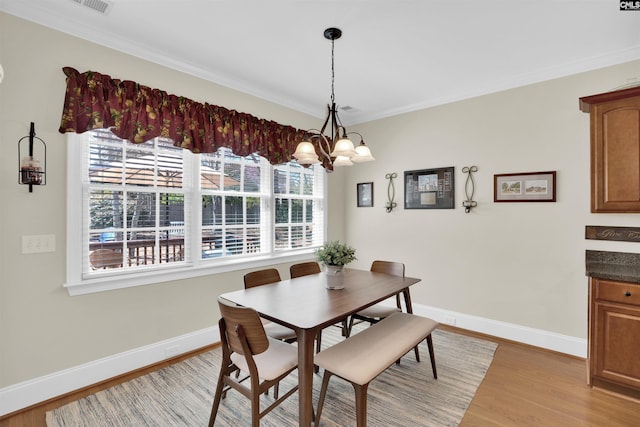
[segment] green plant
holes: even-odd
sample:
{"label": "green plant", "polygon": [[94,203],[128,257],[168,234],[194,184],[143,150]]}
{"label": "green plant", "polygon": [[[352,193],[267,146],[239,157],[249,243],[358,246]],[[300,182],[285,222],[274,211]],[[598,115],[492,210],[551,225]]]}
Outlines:
{"label": "green plant", "polygon": [[355,253],[355,249],[348,245],[338,241],[335,241],[327,243],[316,251],[317,260],[327,265],[343,266],[355,260],[356,260]]}

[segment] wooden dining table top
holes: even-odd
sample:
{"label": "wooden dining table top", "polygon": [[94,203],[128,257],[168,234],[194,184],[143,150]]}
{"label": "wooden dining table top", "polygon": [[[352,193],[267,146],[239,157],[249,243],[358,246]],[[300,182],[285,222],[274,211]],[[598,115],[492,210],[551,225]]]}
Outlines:
{"label": "wooden dining table top", "polygon": [[362,270],[344,268],[344,289],[332,290],[326,288],[327,278],[325,273],[314,274],[286,280],[271,284],[226,293],[220,296],[237,304],[255,309],[262,317],[294,329],[324,328],[347,316],[396,294],[421,280],[417,278],[395,276]]}
{"label": "wooden dining table top", "polygon": [[318,331],[328,326],[341,321],[350,315],[399,293],[404,295],[407,313],[412,311],[409,288],[421,279],[353,269],[344,269],[344,289],[327,289],[327,276],[324,272],[222,294],[221,297],[239,305],[255,309],[262,317],[291,328],[296,332],[298,345],[299,427],[310,427],[313,419],[312,399],[313,377],[314,340]]}

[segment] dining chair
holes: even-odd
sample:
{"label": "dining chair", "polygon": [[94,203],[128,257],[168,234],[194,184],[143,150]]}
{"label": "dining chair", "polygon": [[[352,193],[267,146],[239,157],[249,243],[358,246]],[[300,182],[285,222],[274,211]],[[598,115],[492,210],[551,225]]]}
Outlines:
{"label": "dining chair", "polygon": [[[398,293],[394,296],[395,300],[395,306],[383,302],[375,304],[356,313],[351,316],[347,330],[347,336],[350,336],[355,320],[363,321],[372,324],[376,323],[385,318],[395,313],[402,311],[400,296],[401,293]],[[405,264],[398,262],[385,261],[379,260],[374,260],[369,271],[405,277]],[[420,362],[419,349],[417,345],[414,350],[416,361]],[[432,361],[435,357],[431,354]],[[429,335],[428,341],[432,338]],[[408,288],[406,291],[409,292]]]}
{"label": "dining chair", "polygon": [[[275,283],[281,281],[281,277],[278,270],[274,268],[267,268],[269,269],[258,270],[245,274],[244,281],[245,289]],[[295,331],[282,325],[260,317],[266,336],[289,343],[295,342],[297,338]],[[277,383],[274,388],[274,398],[278,399],[279,390],[279,386]]]}
{"label": "dining chair", "polygon": [[251,272],[245,274],[244,279],[244,284],[246,289],[267,284],[269,284],[281,281],[281,277],[278,270],[274,268],[269,268],[267,269],[259,270]]}
{"label": "dining chair", "polygon": [[[291,265],[290,268],[290,275],[292,279],[295,278],[313,274],[317,274],[321,273],[321,269],[319,263],[314,261],[310,261]],[[331,326],[341,327],[342,332],[342,336],[347,336],[348,318],[344,318],[340,324],[335,324]],[[316,339],[316,353],[321,352],[322,330],[319,330]],[[317,372],[317,366],[316,369]]]}
{"label": "dining chair", "polygon": [[290,275],[292,279],[295,278],[304,276],[308,275],[321,273],[321,269],[319,264],[314,261],[306,262],[290,265]]}
{"label": "dining chair", "polygon": [[[275,283],[281,281],[281,277],[278,270],[274,268],[270,268],[247,273],[244,277],[244,283],[245,289],[252,288],[258,286]],[[263,326],[267,335],[273,338],[290,342],[296,341],[297,337],[294,330],[270,321],[266,319],[262,319]]]}
{"label": "dining chair", "polygon": [[[213,427],[222,397],[228,390],[233,389],[239,392],[251,401],[251,425],[255,427],[259,426],[261,418],[298,390],[298,385],[294,386],[283,395],[261,411],[260,394],[267,393],[269,388],[276,385],[296,369],[298,360],[298,351],[296,346],[267,336],[258,313],[252,308],[237,306],[218,296],[218,303],[221,315],[219,326],[222,350],[222,360],[209,422],[209,427]],[[240,369],[249,376],[241,379],[231,375]],[[250,387],[244,386],[243,381],[250,379]]]}

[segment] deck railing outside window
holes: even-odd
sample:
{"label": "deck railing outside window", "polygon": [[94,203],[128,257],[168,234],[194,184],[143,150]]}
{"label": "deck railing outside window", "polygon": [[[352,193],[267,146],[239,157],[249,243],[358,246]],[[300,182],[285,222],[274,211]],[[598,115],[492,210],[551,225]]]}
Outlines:
{"label": "deck railing outside window", "polygon": [[[318,246],[324,242],[324,170],[302,167],[294,163],[273,166],[257,155],[238,157],[225,148],[215,153],[197,155],[174,146],[171,140],[159,138],[144,144],[134,144],[116,137],[106,130],[87,132],[84,158],[86,163],[84,208],[85,250],[84,275],[104,274],[114,270],[149,268],[170,263],[219,262],[227,258],[249,257]],[[201,218],[199,224],[194,223],[193,218]]]}

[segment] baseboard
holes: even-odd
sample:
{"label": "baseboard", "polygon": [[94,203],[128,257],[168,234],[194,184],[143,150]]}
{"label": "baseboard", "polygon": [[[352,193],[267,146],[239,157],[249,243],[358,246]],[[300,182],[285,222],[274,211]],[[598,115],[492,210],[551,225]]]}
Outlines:
{"label": "baseboard", "polygon": [[464,329],[526,344],[582,358],[587,358],[587,340],[542,330],[494,320],[474,316],[419,304],[413,304],[414,313],[434,319],[440,323],[458,327]]}
{"label": "baseboard", "polygon": [[194,332],[128,351],[94,361],[0,389],[0,416],[8,414],[33,405],[132,371],[137,370],[220,341],[218,327],[211,327]]}
{"label": "baseboard", "polygon": [[[0,389],[0,416],[4,415],[94,384],[119,375],[136,370],[220,341],[218,328],[212,327],[104,358]],[[473,331],[535,346],[579,357],[585,358],[587,353],[587,340],[469,315],[419,304],[414,304],[413,313],[429,317],[441,323]]]}

